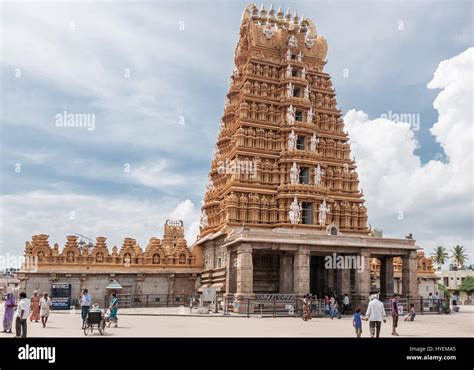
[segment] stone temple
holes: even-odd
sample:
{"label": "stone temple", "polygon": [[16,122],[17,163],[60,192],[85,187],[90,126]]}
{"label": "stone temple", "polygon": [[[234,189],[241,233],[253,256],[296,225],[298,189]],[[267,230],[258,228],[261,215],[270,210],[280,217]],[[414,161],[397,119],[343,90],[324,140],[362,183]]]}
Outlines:
{"label": "stone temple", "polygon": [[[110,252],[103,235],[85,245],[71,234],[62,250],[56,242],[52,248],[46,234],[35,235],[25,245],[25,259],[36,261],[32,266],[24,265],[18,276],[20,287],[30,295],[34,290],[49,291],[52,283],[68,283],[72,285],[72,297],[78,297],[83,288],[89,288],[94,300],[100,302],[108,292],[107,286],[115,281],[122,285],[121,304],[127,307],[127,301],[144,302],[148,305],[181,304],[191,295],[210,287],[237,300],[253,297],[257,294],[315,294],[319,297],[327,293],[348,294],[364,303],[371,290],[376,290],[387,296],[395,292],[411,297],[434,291],[434,271],[431,260],[418,250],[411,236],[404,239],[387,239],[367,226],[367,213],[349,143],[330,77],[324,70],[328,48],[325,39],[317,34],[315,24],[309,19],[292,14],[248,5],[243,12],[232,75],[212,161],[202,210],[200,235],[190,248],[184,237],[184,224],[178,220],[166,220],[162,239],[153,236],[143,250],[132,237],[127,237],[120,248],[114,246]],[[327,265],[327,258],[334,263]]]}
{"label": "stone temple", "polygon": [[[317,34],[316,27],[310,19],[279,10],[259,8],[252,4],[244,9],[234,58],[235,66],[231,78],[210,170],[202,212],[200,235],[194,246],[203,248],[204,259],[203,286],[215,286],[224,292],[236,294],[237,299],[251,297],[257,293],[290,293],[302,295],[311,292],[320,296],[328,292],[348,293],[366,300],[371,288],[370,260],[378,259],[381,293],[385,296],[394,292],[394,257],[402,260],[401,292],[405,296],[417,296],[417,253],[414,239],[393,239],[377,236],[367,225],[367,211],[358,178],[356,162],[351,156],[349,142],[330,76],[324,70],[328,48],[326,40]],[[326,268],[325,256],[342,257],[344,262],[354,262],[359,268]]]}

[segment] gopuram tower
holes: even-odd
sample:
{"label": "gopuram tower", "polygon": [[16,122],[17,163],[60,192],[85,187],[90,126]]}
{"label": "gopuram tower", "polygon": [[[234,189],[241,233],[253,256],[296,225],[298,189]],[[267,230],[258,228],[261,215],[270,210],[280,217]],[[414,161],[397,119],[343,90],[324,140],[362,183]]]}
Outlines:
{"label": "gopuram tower", "polygon": [[[213,286],[224,292],[241,297],[250,297],[259,293],[304,294],[310,292],[320,295],[329,292],[367,296],[370,289],[369,258],[378,258],[381,262],[381,291],[386,294],[393,293],[393,256],[404,257],[404,294],[414,294],[416,282],[416,248],[413,240],[375,238],[367,226],[367,211],[359,184],[355,160],[351,158],[349,141],[330,77],[324,70],[328,48],[326,40],[317,34],[315,25],[310,19],[279,10],[260,8],[252,4],[246,7],[242,15],[239,38],[235,51],[235,66],[231,77],[202,209],[200,234],[195,246],[203,248],[205,263],[201,287]],[[330,269],[324,266],[325,257],[334,253],[352,258],[364,264],[358,268]]]}

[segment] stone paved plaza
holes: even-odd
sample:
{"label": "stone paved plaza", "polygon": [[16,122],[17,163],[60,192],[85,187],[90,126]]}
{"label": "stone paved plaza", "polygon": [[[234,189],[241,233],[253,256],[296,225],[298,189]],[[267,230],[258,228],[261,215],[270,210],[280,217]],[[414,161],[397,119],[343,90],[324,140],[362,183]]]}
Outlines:
{"label": "stone paved plaza", "polygon": [[[346,316],[341,319],[315,318],[308,322],[293,317],[283,318],[240,317],[204,316],[178,316],[178,308],[158,309],[147,309],[123,309],[119,311],[119,327],[107,328],[105,337],[355,337],[351,316]],[[401,337],[411,338],[416,337],[474,337],[474,306],[463,306],[459,313],[448,315],[418,315],[413,323],[400,320],[398,331]],[[28,323],[28,337],[85,337],[81,328],[81,319],[79,313],[72,313],[52,312],[47,328],[43,329],[40,323]],[[381,335],[385,337],[391,337],[391,318],[383,325]],[[363,337],[369,337],[369,327],[368,322],[363,322]],[[0,337],[13,337],[12,334],[0,333]],[[94,336],[100,336],[96,330]],[[3,307],[1,307],[2,317],[3,321]]]}

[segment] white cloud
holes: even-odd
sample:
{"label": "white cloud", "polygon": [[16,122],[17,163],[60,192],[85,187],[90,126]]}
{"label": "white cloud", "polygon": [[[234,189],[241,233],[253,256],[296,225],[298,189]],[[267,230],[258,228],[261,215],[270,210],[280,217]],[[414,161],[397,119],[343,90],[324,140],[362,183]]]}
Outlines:
{"label": "white cloud", "polygon": [[[451,246],[461,244],[470,249],[471,258],[474,257],[472,249],[473,231],[472,219],[474,210],[473,189],[474,138],[473,131],[472,103],[473,99],[472,84],[474,48],[470,48],[464,52],[440,63],[428,88],[438,88],[442,89],[433,103],[440,117],[430,130],[444,150],[448,161],[432,160],[422,166],[420,158],[413,153],[418,146],[415,136],[408,123],[396,122],[380,118],[371,120],[363,111],[350,110],[344,118],[351,140],[351,148],[356,157],[361,183],[366,197],[370,220],[374,226],[384,229],[385,235],[402,237],[412,231],[419,245],[430,250],[438,245]],[[398,219],[401,211],[403,219]]]}

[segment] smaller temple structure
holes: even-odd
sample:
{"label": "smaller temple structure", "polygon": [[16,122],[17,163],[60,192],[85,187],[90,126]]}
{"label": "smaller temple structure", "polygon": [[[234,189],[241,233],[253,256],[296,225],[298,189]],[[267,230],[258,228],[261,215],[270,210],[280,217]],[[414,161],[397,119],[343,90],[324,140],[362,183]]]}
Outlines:
{"label": "smaller temple structure", "polygon": [[83,289],[88,289],[94,301],[103,302],[107,287],[114,279],[123,287],[122,294],[131,296],[153,294],[191,294],[195,292],[195,286],[199,281],[199,276],[203,266],[203,259],[198,250],[192,251],[188,248],[184,235],[184,226],[181,220],[166,220],[164,227],[163,238],[151,237],[146,248],[142,249],[135,239],[126,236],[121,247],[114,246],[110,251],[106,243],[107,237],[98,236],[95,243],[83,245],[78,243],[78,237],[74,235],[67,236],[66,245],[60,250],[58,243],[50,247],[49,236],[44,234],[32,236],[32,240],[25,243],[25,263],[17,275],[20,281],[20,289],[26,291],[29,296],[34,290],[51,292],[51,285],[56,282],[72,284],[72,298],[78,298]]}
{"label": "smaller temple structure", "polygon": [[[426,257],[423,250],[419,249],[417,252],[417,273],[418,295],[428,299],[429,293],[435,294],[438,290],[437,285],[437,279],[435,272],[433,257]],[[393,288],[393,292],[400,294],[402,293],[402,259],[399,257],[394,257],[393,262],[394,277]],[[371,284],[372,290],[376,291],[380,289],[380,273],[381,263],[376,257],[370,260],[371,280]]]}

